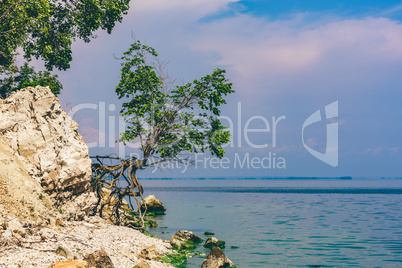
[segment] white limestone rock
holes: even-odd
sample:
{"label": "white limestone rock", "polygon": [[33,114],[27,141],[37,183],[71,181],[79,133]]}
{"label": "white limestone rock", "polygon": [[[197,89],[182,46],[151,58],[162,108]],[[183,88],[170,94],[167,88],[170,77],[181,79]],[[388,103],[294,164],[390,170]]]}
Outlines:
{"label": "white limestone rock", "polygon": [[59,101],[54,95],[49,88],[38,86],[34,88],[29,87],[14,93],[8,98],[0,101],[0,133],[17,158],[24,164],[29,174],[39,182],[45,191],[52,197],[60,200],[64,200],[87,190],[90,184],[91,172],[91,161],[88,154],[88,148],[83,139],[77,132],[78,124],[72,120],[61,107]]}

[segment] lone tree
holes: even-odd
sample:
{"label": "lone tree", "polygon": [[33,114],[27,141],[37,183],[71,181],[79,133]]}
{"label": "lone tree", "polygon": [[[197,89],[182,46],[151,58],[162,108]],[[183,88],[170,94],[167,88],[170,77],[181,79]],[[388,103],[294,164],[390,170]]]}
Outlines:
{"label": "lone tree", "polygon": [[[110,34],[117,21],[121,22],[129,7],[130,0],[15,0],[0,0],[0,75],[8,77],[8,80],[0,80],[0,97],[6,97],[12,91],[18,90],[17,86],[21,83],[30,85],[30,81],[38,82],[38,77],[45,77],[41,80],[42,86],[50,86],[55,93],[62,88],[54,84],[58,76],[50,76],[49,72],[55,68],[62,70],[69,69],[72,58],[71,46],[73,41],[78,38],[88,42],[94,37],[93,32],[99,29],[105,30]],[[47,72],[41,73],[34,73],[33,68],[26,65],[20,69],[16,65],[17,48],[22,48],[24,59],[29,61],[33,58],[40,59],[44,61]],[[2,88],[5,83],[6,87]]]}
{"label": "lone tree", "polygon": [[[182,85],[177,85],[164,73],[165,65],[158,58],[158,54],[153,48],[135,41],[127,52],[123,53],[122,59],[121,80],[115,91],[119,98],[125,100],[121,113],[126,122],[126,129],[121,135],[120,142],[138,142],[142,154],[141,158],[120,159],[121,163],[111,166],[107,166],[100,162],[94,165],[95,177],[105,186],[113,190],[113,194],[117,197],[128,196],[137,196],[142,194],[142,189],[137,178],[137,171],[166,162],[176,162],[188,164],[190,158],[193,153],[209,151],[213,155],[219,158],[223,158],[225,151],[221,146],[229,142],[230,134],[222,124],[220,120],[220,106],[226,103],[224,97],[233,92],[232,85],[225,77],[225,70],[218,69],[198,80]],[[117,180],[123,177],[127,180],[128,186],[123,188],[116,187]],[[125,174],[120,168],[126,162]],[[119,172],[112,172],[118,168]],[[118,160],[117,156],[111,159]],[[131,189],[129,194],[127,188]]]}

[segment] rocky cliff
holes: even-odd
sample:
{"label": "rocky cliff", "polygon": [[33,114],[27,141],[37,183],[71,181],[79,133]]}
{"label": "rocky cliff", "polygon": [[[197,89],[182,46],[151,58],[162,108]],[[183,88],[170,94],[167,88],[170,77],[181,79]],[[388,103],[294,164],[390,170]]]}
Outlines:
{"label": "rocky cliff", "polygon": [[[77,132],[78,124],[72,120],[61,107],[59,101],[48,87],[38,87],[34,88],[30,87],[20,90],[4,100],[0,100],[0,195],[2,189],[4,194],[1,200],[0,209],[12,213],[20,218],[32,218],[32,215],[42,218],[48,217],[51,221],[55,216],[67,219],[75,219],[84,217],[96,200],[94,194],[88,191],[91,177],[91,161],[88,155],[88,148],[83,139]],[[59,215],[53,215],[55,209],[59,211]],[[8,195],[10,200],[5,200]]]}
{"label": "rocky cliff", "polygon": [[15,155],[25,166],[28,172],[43,188],[51,197],[58,199],[65,199],[84,191],[89,188],[91,173],[91,161],[88,155],[88,148],[81,136],[77,132],[78,124],[71,119],[61,107],[59,101],[51,92],[48,87],[38,87],[34,88],[30,87],[18,91],[5,100],[0,100],[0,132],[3,139],[9,146]]}

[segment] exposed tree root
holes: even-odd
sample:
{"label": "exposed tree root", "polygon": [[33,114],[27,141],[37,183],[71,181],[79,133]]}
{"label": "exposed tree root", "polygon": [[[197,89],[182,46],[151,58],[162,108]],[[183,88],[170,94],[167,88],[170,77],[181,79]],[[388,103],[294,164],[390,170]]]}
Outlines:
{"label": "exposed tree root", "polygon": [[[133,226],[131,223],[131,227],[138,229],[144,229],[144,216],[146,211],[142,212],[140,208],[140,204],[138,197],[142,200],[143,188],[139,182],[135,172],[142,167],[142,161],[135,158],[124,159],[112,156],[95,156],[91,159],[98,161],[92,164],[93,177],[91,182],[93,190],[97,193],[98,198],[98,202],[93,212],[95,214],[99,211],[100,216],[102,216],[103,207],[107,204],[113,206],[112,210],[112,214],[108,219],[117,224],[121,224],[120,210],[123,203],[123,199],[127,196],[131,209],[135,209],[131,201],[131,197],[135,199],[138,210],[141,226]],[[111,192],[106,202],[102,202],[101,188],[109,189]]]}

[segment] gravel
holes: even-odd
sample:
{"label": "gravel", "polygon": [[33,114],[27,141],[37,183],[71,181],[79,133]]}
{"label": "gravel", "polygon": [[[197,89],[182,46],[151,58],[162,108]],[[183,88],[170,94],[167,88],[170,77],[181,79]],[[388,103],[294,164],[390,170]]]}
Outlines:
{"label": "gravel", "polygon": [[[12,268],[21,267],[25,268],[36,267],[46,268],[58,261],[63,261],[67,260],[65,257],[59,256],[54,252],[57,247],[61,246],[73,252],[77,259],[83,259],[86,254],[92,253],[97,250],[104,249],[112,260],[115,268],[130,268],[142,261],[146,262],[152,267],[172,267],[171,265],[161,262],[158,257],[173,253],[169,243],[158,238],[147,236],[136,230],[127,227],[114,225],[98,217],[92,217],[84,221],[80,221],[64,222],[64,227],[58,226],[32,226],[28,228],[24,228],[23,232],[16,233],[9,230],[2,230],[0,238],[0,267]],[[149,258],[143,254],[139,255],[145,249],[153,254],[148,254]]]}

